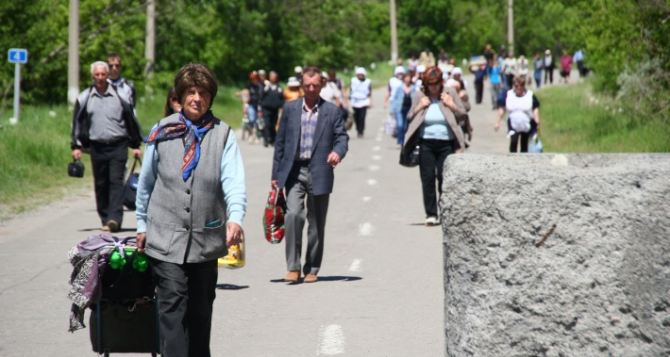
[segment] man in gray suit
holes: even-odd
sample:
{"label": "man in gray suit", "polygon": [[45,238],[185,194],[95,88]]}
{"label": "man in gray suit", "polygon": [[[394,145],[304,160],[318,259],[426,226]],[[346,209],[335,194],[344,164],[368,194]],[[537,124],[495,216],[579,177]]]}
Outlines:
{"label": "man in gray suit", "polygon": [[[325,79],[321,77],[321,71],[315,67],[307,67],[302,74],[302,84],[305,95],[303,99],[288,102],[284,107],[275,145],[272,173],[272,186],[286,189],[287,201],[287,211],[285,216],[287,274],[285,281],[295,283],[300,279],[301,263],[302,233],[306,215],[308,222],[308,243],[303,271],[305,284],[316,282],[323,255],[325,226],[328,204],[334,181],[334,169],[344,157],[348,149],[348,137],[339,110],[336,106],[321,99],[319,95]],[[305,215],[305,202],[308,210]]]}

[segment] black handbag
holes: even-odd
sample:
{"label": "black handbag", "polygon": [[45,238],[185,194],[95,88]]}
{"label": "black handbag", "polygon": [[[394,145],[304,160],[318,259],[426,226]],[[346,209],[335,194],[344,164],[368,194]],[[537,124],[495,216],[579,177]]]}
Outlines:
{"label": "black handbag", "polygon": [[405,147],[401,150],[400,155],[399,164],[406,167],[414,167],[419,165],[420,147],[418,144],[415,144],[414,147],[409,147],[405,148]]}
{"label": "black handbag", "polygon": [[136,173],[135,170],[137,164],[140,160],[136,157],[129,172],[128,177],[125,183],[123,191],[123,205],[130,210],[136,210],[135,202],[139,178],[139,173]]}
{"label": "black handbag", "polygon": [[73,162],[69,163],[67,168],[68,170],[68,176],[73,177],[82,178],[84,175],[85,167],[83,163],[79,160],[73,160]]}
{"label": "black handbag", "polygon": [[345,130],[349,130],[353,127],[354,121],[348,109],[343,106],[340,106],[339,108],[344,125],[345,126]]}
{"label": "black handbag", "polygon": [[415,131],[411,137],[407,141],[405,145],[401,148],[400,152],[399,165],[407,167],[414,167],[419,165],[420,150],[420,146],[418,138],[418,131]]}

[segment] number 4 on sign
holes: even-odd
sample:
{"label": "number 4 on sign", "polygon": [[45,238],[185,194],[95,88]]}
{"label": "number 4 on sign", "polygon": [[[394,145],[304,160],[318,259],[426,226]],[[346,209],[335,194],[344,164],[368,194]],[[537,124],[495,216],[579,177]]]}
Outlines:
{"label": "number 4 on sign", "polygon": [[8,61],[11,63],[16,63],[23,64],[27,63],[28,57],[28,53],[26,49],[13,48],[8,50]]}

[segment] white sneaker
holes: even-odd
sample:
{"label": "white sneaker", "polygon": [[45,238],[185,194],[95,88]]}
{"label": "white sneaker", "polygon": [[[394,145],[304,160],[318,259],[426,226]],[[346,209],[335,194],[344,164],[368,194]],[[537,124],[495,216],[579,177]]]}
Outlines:
{"label": "white sneaker", "polygon": [[425,221],[426,226],[434,226],[439,224],[440,223],[438,218],[434,216],[429,216],[431,217],[427,217]]}
{"label": "white sneaker", "polygon": [[507,137],[510,138],[517,133],[513,130],[509,130],[507,134]]}

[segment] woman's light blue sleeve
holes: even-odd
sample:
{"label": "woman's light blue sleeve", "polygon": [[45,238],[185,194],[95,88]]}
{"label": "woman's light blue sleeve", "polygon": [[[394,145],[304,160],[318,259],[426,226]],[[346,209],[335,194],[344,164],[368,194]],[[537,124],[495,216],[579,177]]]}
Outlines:
{"label": "woman's light blue sleeve", "polygon": [[147,225],[147,211],[149,203],[155,184],[157,176],[157,167],[158,157],[155,145],[151,144],[147,144],[145,147],[144,158],[139,177],[136,198],[136,205],[137,233],[145,233]]}
{"label": "woman's light blue sleeve", "polygon": [[228,136],[221,162],[221,184],[227,206],[227,210],[228,222],[234,222],[241,226],[246,214],[247,199],[244,167],[240,150],[233,130],[231,129]]}

